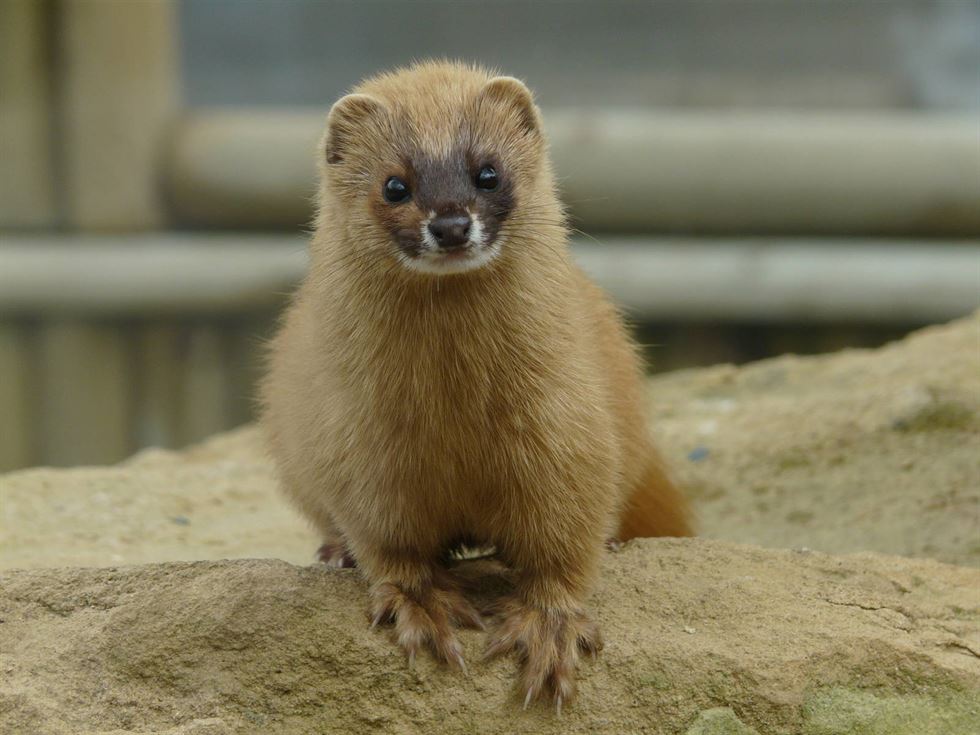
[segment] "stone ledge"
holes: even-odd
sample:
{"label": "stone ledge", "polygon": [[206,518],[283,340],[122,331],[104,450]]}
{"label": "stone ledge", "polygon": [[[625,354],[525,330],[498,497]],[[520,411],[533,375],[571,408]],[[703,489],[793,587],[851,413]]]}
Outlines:
{"label": "stone ledge", "polygon": [[481,635],[462,633],[470,670],[466,676],[438,667],[427,657],[411,672],[387,634],[368,630],[365,587],[355,571],[295,566],[276,560],[211,561],[94,569],[74,568],[6,571],[0,599],[0,647],[4,651],[0,730],[12,733],[153,733],[219,735],[226,733],[494,733],[498,732],[697,733],[975,733],[980,693],[980,571],[933,562],[869,554],[842,556],[759,548],[699,539],[635,541],[605,559],[601,584],[591,604],[608,643],[597,661],[581,665],[579,700],[558,719],[543,705],[521,713],[514,691],[515,661],[479,662]]}

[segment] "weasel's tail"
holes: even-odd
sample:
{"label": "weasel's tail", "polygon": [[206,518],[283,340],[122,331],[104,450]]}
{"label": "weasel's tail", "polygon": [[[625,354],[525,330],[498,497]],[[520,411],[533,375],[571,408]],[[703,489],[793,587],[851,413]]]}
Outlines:
{"label": "weasel's tail", "polygon": [[626,541],[633,538],[667,536],[671,537],[694,536],[691,513],[687,500],[668,475],[660,459],[656,457],[649,465],[644,477],[637,485],[623,510],[619,531],[619,541]]}

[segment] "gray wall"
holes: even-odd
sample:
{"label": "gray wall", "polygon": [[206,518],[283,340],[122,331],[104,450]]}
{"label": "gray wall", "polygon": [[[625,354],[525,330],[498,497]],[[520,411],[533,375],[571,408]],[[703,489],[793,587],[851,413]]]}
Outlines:
{"label": "gray wall", "polygon": [[567,0],[563,2],[516,0],[422,0],[410,2],[386,0],[182,0],[180,17],[187,102],[192,105],[326,105],[363,76],[419,57],[446,56],[478,61],[527,79],[536,89],[543,105],[770,106],[786,107],[977,109],[980,97],[980,0],[668,0],[657,2]]}

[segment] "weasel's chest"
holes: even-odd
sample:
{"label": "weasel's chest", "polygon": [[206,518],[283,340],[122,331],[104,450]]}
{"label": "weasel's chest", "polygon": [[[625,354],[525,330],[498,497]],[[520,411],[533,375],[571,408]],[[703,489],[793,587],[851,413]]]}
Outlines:
{"label": "weasel's chest", "polygon": [[435,344],[419,344],[415,350],[402,350],[396,358],[377,363],[357,390],[359,421],[368,441],[404,458],[412,457],[412,465],[435,471],[435,465],[463,470],[474,464],[486,465],[513,446],[527,432],[541,426],[554,399],[554,391],[533,358],[515,354],[516,347],[489,344],[473,350],[473,345],[446,341]]}

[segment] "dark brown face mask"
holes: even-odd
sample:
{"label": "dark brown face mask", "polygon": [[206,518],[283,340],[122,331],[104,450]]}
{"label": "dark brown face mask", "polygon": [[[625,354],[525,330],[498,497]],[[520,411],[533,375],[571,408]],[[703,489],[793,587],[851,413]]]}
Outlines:
{"label": "dark brown face mask", "polygon": [[486,247],[495,241],[502,225],[512,212],[514,205],[512,182],[495,159],[477,157],[461,147],[447,157],[438,159],[423,155],[410,156],[403,164],[403,172],[391,175],[381,183],[382,195],[373,211],[404,255],[409,258],[417,258],[427,251],[435,250],[449,253],[464,250],[469,247]]}

